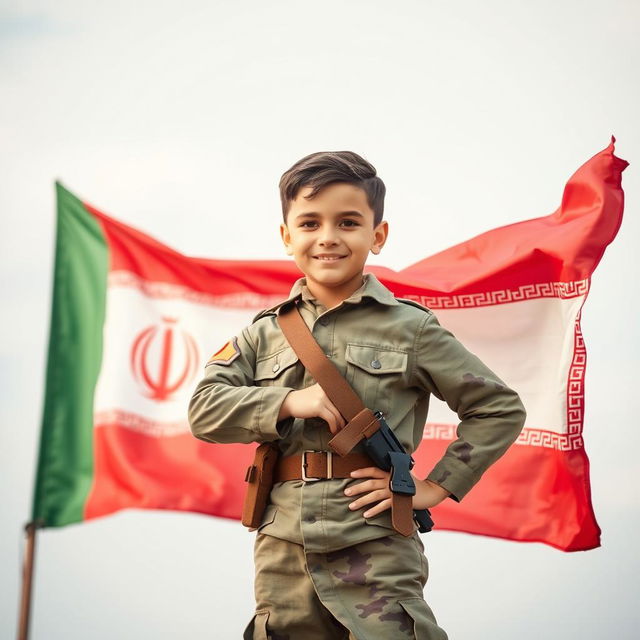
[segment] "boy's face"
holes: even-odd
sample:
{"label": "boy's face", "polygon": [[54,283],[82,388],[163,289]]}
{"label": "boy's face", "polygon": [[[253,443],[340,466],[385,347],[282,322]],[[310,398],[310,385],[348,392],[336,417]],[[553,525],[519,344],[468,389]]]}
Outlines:
{"label": "boy's face", "polygon": [[379,254],[386,240],[389,226],[385,220],[373,228],[374,212],[368,205],[365,191],[353,184],[339,182],[327,185],[311,201],[303,198],[313,190],[310,186],[301,188],[296,198],[290,205],[286,223],[280,225],[281,235],[288,254],[293,256],[297,266],[305,274],[310,292],[327,306],[333,306],[349,296],[361,286],[363,269],[369,253]]}

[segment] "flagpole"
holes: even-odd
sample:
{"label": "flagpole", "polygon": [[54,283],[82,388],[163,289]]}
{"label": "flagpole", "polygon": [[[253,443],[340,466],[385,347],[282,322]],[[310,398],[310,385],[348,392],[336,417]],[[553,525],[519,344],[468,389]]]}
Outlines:
{"label": "flagpole", "polygon": [[22,587],[18,633],[18,640],[28,640],[32,584],[36,535],[36,531],[38,527],[38,523],[34,521],[25,524],[25,530],[26,536],[22,572]]}

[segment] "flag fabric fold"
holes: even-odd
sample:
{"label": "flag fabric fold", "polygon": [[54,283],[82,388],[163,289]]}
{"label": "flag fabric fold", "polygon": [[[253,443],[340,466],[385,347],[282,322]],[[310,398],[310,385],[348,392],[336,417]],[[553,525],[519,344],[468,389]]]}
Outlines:
{"label": "flag fabric fold", "polygon": [[[62,526],[130,508],[174,509],[240,519],[245,473],[255,445],[213,445],[192,437],[186,418],[188,400],[208,358],[260,310],[285,298],[300,273],[291,261],[213,260],[187,257],[90,206],[57,184],[58,207],[53,299],[43,418],[32,517],[46,526]],[[588,293],[591,275],[620,227],[623,209],[621,174],[627,163],[614,155],[614,138],[609,146],[579,168],[566,184],[560,208],[554,213],[487,231],[397,272],[380,266],[367,268],[398,296],[412,299],[432,309],[439,321],[520,394],[527,410],[527,422],[519,439],[459,504],[447,500],[433,510],[436,527],[522,541],[540,541],[568,552],[598,547],[600,534],[591,503],[588,462],[583,439],[585,348],[580,330],[580,314]],[[454,437],[459,418],[443,403],[432,402],[423,441],[415,455],[418,473],[425,477]]]}

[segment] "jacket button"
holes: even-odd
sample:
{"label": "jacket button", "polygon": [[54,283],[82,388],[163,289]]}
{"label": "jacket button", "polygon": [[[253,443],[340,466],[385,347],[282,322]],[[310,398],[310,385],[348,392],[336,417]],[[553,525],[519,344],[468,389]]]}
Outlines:
{"label": "jacket button", "polygon": [[381,368],[381,364],[379,360],[375,359],[370,363],[372,368],[376,369],[380,369]]}
{"label": "jacket button", "polygon": [[319,319],[319,323],[323,326],[327,326],[329,322],[329,318],[328,318],[325,316],[324,316]]}
{"label": "jacket button", "polygon": [[273,365],[272,370],[274,373],[278,371],[280,367],[281,366],[277,363]]}

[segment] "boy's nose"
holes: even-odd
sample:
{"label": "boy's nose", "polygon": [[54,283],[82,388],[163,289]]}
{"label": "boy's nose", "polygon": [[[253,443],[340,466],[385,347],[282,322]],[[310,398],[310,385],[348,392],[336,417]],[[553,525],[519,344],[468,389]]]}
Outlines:
{"label": "boy's nose", "polygon": [[331,230],[324,231],[319,240],[319,244],[322,246],[332,246],[337,244],[337,238],[335,232]]}

